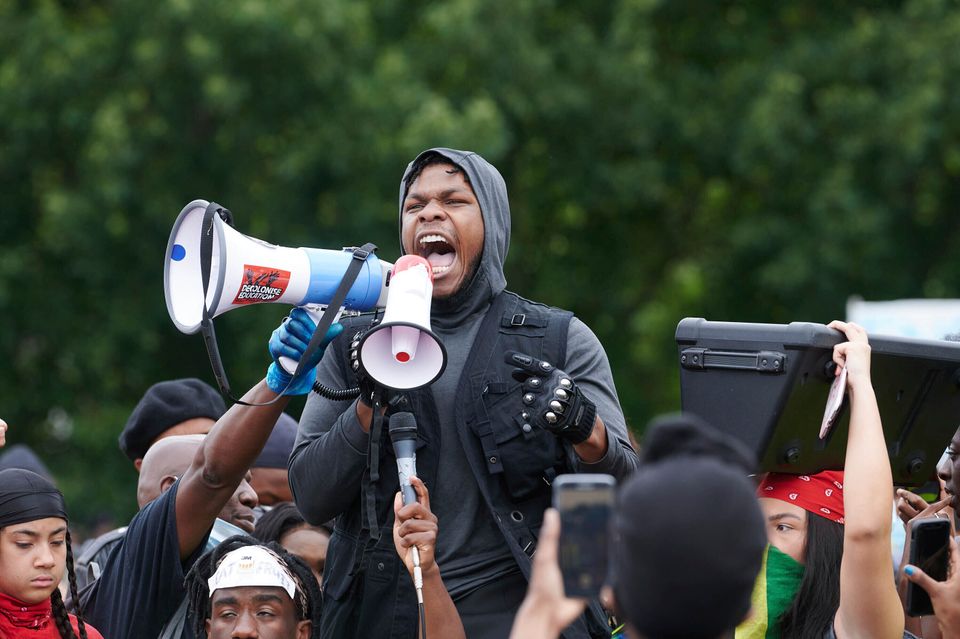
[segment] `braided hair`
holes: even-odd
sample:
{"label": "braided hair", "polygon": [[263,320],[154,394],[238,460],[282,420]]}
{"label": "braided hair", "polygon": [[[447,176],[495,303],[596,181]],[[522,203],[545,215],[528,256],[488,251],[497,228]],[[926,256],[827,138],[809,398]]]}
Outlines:
{"label": "braided hair", "polygon": [[296,584],[294,606],[299,620],[308,620],[312,622],[311,639],[319,639],[322,601],[322,594],[310,568],[303,560],[287,551],[276,542],[262,542],[247,535],[237,535],[227,539],[197,559],[186,577],[186,584],[189,618],[193,620],[195,634],[199,639],[207,638],[205,623],[211,614],[210,596],[208,581],[216,571],[224,557],[232,551],[249,546],[260,546],[269,550],[276,555],[284,566],[288,569]]}
{"label": "braided hair", "polygon": [[[77,607],[76,615],[79,639],[88,639],[86,628],[79,601],[71,537],[69,529],[66,533],[66,566],[71,597]],[[77,639],[69,620],[69,615],[59,589],[55,589],[51,595],[52,615],[62,639]]]}
{"label": "braided hair", "polygon": [[[68,521],[63,495],[49,479],[26,469],[16,468],[0,470],[0,491],[5,499],[0,500],[0,530],[9,525],[28,522],[46,518],[56,518]],[[70,617],[58,588],[54,588],[50,596],[51,608],[51,616],[62,639],[78,639],[70,621]],[[66,566],[70,590],[73,600],[78,602],[78,595],[71,536],[68,528],[65,533]],[[81,611],[78,607],[76,617],[79,639],[89,639]]]}

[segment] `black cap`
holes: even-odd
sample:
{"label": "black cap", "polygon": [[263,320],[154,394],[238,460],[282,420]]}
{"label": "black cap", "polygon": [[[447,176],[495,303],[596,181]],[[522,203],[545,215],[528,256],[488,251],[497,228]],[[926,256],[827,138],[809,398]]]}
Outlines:
{"label": "black cap", "polygon": [[[734,628],[746,617],[767,541],[762,513],[755,495],[755,488],[744,467],[741,448],[736,442],[728,445],[726,436],[701,421],[677,415],[649,428],[646,447],[655,452],[622,487],[614,520],[611,563],[613,585],[619,611],[642,635],[657,639],[713,639]],[[665,454],[667,442],[681,443],[672,455]]]}
{"label": "black cap", "polygon": [[297,421],[286,413],[281,413],[279,418],[260,454],[253,464],[251,468],[278,468],[287,469],[288,461],[293,448],[297,433],[298,427]]}
{"label": "black cap", "polygon": [[132,412],[119,438],[119,446],[126,456],[133,461],[144,456],[153,442],[167,430],[187,420],[204,417],[217,420],[227,411],[224,401],[218,392],[208,384],[195,378],[161,381],[149,388]]}

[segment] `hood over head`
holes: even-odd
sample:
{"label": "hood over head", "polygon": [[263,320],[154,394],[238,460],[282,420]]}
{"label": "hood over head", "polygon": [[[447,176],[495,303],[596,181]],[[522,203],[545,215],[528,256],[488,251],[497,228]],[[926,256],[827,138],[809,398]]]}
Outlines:
{"label": "hood over head", "polygon": [[[483,252],[476,272],[471,280],[449,298],[444,300],[434,300],[433,312],[442,314],[457,311],[462,311],[464,307],[487,302],[507,286],[503,268],[509,248],[511,220],[506,184],[498,170],[477,153],[438,147],[423,151],[408,165],[401,180],[399,199],[399,228],[402,235],[402,221],[403,203],[407,193],[406,179],[414,166],[421,157],[432,152],[439,154],[464,171],[479,203],[484,223],[484,241]],[[401,234],[401,254],[405,254]]]}

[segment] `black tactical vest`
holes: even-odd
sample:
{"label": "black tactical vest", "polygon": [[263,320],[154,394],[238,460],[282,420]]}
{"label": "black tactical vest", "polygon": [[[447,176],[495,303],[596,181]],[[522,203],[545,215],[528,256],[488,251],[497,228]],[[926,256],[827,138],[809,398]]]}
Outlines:
{"label": "black tactical vest", "polygon": [[[520,384],[511,378],[511,367],[504,362],[504,354],[511,350],[529,354],[564,368],[568,330],[572,313],[529,301],[505,290],[495,298],[478,331],[457,387],[456,418],[460,440],[486,503],[527,580],[544,510],[551,504],[551,483],[558,474],[577,470],[574,450],[550,433],[531,426],[524,429]],[[417,473],[431,492],[436,485],[440,434],[437,411],[429,387],[394,397],[376,442],[371,435],[367,458],[375,464],[364,476],[362,495],[338,519],[329,545],[324,574],[324,609],[321,636],[396,639],[414,639],[417,635],[418,608],[413,584],[392,543],[393,497],[399,488],[395,456],[388,435],[389,413],[408,410],[416,416],[418,428]],[[347,380],[353,376],[349,368],[349,338],[338,341],[339,363]],[[368,325],[369,320],[345,321],[345,338]],[[369,534],[372,509],[376,513],[379,541]],[[581,621],[578,632],[564,634],[569,639],[590,637]]]}

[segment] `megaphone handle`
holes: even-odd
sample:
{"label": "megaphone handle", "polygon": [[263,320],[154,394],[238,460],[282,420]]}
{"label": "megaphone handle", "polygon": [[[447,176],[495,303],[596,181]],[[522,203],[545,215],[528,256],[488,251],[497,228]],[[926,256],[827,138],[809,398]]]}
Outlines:
{"label": "megaphone handle", "polygon": [[[300,307],[306,311],[315,324],[319,324],[321,318],[327,306],[318,304],[307,304]],[[285,356],[281,356],[278,361],[280,365],[288,374],[293,375],[296,371],[298,364],[298,360]],[[334,318],[333,323],[338,322],[345,308],[341,306]]]}

